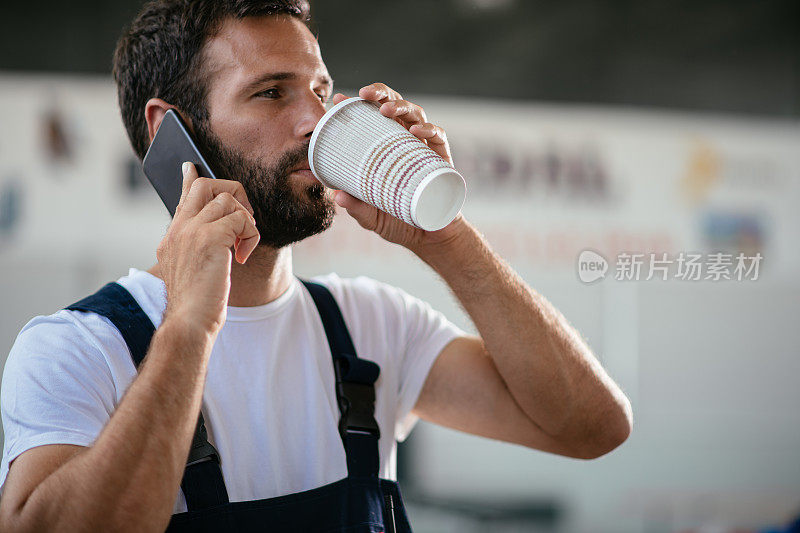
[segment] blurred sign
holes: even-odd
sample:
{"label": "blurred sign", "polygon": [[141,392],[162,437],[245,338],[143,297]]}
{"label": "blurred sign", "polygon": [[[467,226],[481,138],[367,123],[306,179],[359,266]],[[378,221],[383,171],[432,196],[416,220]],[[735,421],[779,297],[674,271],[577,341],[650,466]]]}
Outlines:
{"label": "blurred sign", "polygon": [[[795,205],[800,196],[799,124],[780,121],[685,116],[661,112],[629,111],[451,99],[410,97],[425,107],[429,120],[446,128],[456,164],[469,184],[464,214],[486,234],[492,245],[516,264],[574,274],[574,260],[582,250],[591,249],[609,258],[621,253],[760,252],[765,256],[765,275],[788,274],[800,269],[800,253],[794,243],[800,220]],[[33,217],[21,245],[76,246],[92,247],[96,241],[152,252],[168,220],[155,194],[139,194],[149,189],[134,160],[119,117],[113,85],[109,79],[0,78],[0,110],[5,121],[4,158],[26,171],[26,180],[7,196],[8,210],[27,211]],[[301,243],[297,248],[316,260],[383,252],[384,245],[341,214],[330,232]],[[71,161],[69,166],[56,169],[41,162],[42,116],[45,124],[48,157]],[[69,174],[69,180],[50,180],[55,170]],[[81,143],[72,142],[71,131],[80,131]]]}
{"label": "blurred sign", "polygon": [[558,200],[567,203],[578,201],[603,202],[609,199],[611,187],[607,165],[603,160],[597,146],[589,145],[561,146],[552,141],[542,145],[493,144],[487,139],[459,139],[458,135],[452,135],[454,159],[460,171],[470,177],[471,193],[487,197],[506,194],[524,194],[534,201]]}

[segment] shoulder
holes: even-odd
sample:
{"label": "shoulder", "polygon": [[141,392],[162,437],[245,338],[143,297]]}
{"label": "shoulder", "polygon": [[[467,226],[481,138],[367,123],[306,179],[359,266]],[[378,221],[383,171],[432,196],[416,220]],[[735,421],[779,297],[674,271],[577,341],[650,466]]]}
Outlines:
{"label": "shoulder", "polygon": [[348,323],[354,327],[360,327],[368,329],[379,335],[403,336],[409,321],[426,312],[429,307],[426,303],[400,288],[366,276],[343,278],[333,272],[322,276],[316,276],[311,280],[324,285],[331,291]]}
{"label": "shoulder", "polygon": [[331,292],[341,306],[353,306],[374,308],[390,306],[399,311],[418,299],[402,289],[381,281],[365,276],[360,276],[352,278],[343,278],[334,272],[325,275],[315,276],[310,280],[326,286]]}
{"label": "shoulder", "polygon": [[[101,375],[110,378],[111,372],[108,360],[108,347],[113,347],[119,342],[114,337],[113,327],[98,315],[62,310],[50,315],[34,317],[22,328],[10,350],[3,372],[3,384],[0,388],[4,396],[14,390],[28,378],[35,380],[44,386],[54,386],[67,379],[81,379],[85,377]],[[8,387],[13,383],[15,387]]]}
{"label": "shoulder", "polygon": [[392,339],[403,343],[416,340],[421,342],[445,332],[463,335],[466,334],[450,322],[443,313],[435,309],[427,302],[398,287],[364,276],[352,278],[342,278],[334,273],[321,276],[317,276],[311,279],[324,285],[330,290],[340,307],[349,325],[370,329],[370,335],[389,335],[384,340],[388,341]]}
{"label": "shoulder", "polygon": [[[116,380],[122,376],[135,375],[135,369],[126,343],[118,328],[106,317],[96,313],[62,309],[50,315],[35,317],[22,328],[9,354],[8,362],[12,367],[33,365],[40,360],[50,361],[50,365],[92,365],[99,370],[113,374]],[[160,324],[166,302],[162,281],[151,274],[131,268],[127,276],[120,277],[116,282],[128,291],[157,328]]]}
{"label": "shoulder", "polygon": [[9,361],[25,358],[28,353],[45,353],[51,355],[56,355],[60,352],[76,348],[92,351],[97,351],[99,347],[99,341],[107,327],[102,318],[97,315],[66,310],[62,309],[50,315],[34,317],[21,329],[9,353]]}
{"label": "shoulder", "polygon": [[[84,383],[93,381],[110,385],[115,392],[124,390],[124,382],[136,374],[126,343],[117,327],[107,318],[95,313],[62,309],[52,314],[34,317],[21,329],[10,350],[3,373],[3,386],[20,380],[45,384],[56,386],[71,381]],[[153,296],[153,289],[147,287],[132,270],[129,275],[117,281],[130,292],[151,319],[160,314],[158,310],[158,295]],[[7,396],[12,389],[2,386],[3,396]],[[21,388],[18,383],[12,390]]]}

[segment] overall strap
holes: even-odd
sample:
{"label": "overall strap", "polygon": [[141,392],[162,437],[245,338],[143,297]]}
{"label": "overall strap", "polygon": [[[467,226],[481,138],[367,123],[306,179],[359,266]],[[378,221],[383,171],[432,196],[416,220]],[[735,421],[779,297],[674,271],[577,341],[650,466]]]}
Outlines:
{"label": "overall strap", "polygon": [[356,351],[339,307],[329,290],[323,285],[309,281],[301,280],[312,297],[321,318],[332,356],[336,383],[335,387],[340,414],[339,430],[347,457],[348,473],[349,477],[377,477],[379,473],[379,450],[378,445],[380,430],[374,416],[375,391],[374,384],[379,375],[380,369],[376,363],[358,358]]}
{"label": "overall strap", "polygon": [[66,310],[71,310],[96,313],[109,319],[120,332],[128,347],[135,365],[138,368],[146,354],[155,331],[153,323],[126,289],[117,283],[113,282],[107,284],[95,293],[67,307]]}
{"label": "overall strap", "polygon": [[[69,310],[96,313],[109,319],[120,332],[128,347],[135,366],[139,367],[144,359],[155,331],[153,323],[128,291],[118,283],[112,282],[107,284],[95,293],[65,308]],[[181,484],[185,496],[188,510],[196,510],[228,502],[228,496],[220,468],[218,452],[208,440],[203,417],[201,411]]]}

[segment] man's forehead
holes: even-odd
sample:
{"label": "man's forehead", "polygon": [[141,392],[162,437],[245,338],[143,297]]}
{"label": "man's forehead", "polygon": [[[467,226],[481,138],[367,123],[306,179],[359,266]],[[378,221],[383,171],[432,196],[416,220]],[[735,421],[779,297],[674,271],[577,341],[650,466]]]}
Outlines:
{"label": "man's forehead", "polygon": [[230,82],[245,83],[253,77],[265,72],[294,72],[298,74],[328,79],[328,74],[322,59],[317,41],[308,28],[298,19],[288,16],[264,16],[225,20],[219,30],[206,44],[204,52],[204,59],[207,63],[207,72],[212,76],[216,75],[231,76]]}

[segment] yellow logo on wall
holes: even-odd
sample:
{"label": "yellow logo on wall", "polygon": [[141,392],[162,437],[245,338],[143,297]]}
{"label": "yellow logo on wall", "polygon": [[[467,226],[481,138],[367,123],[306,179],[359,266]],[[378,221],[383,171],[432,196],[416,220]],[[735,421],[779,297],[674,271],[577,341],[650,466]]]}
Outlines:
{"label": "yellow logo on wall", "polygon": [[681,187],[684,193],[692,203],[698,203],[706,199],[711,189],[720,179],[721,160],[718,154],[711,144],[703,140],[698,140],[693,143],[686,173],[681,182]]}

